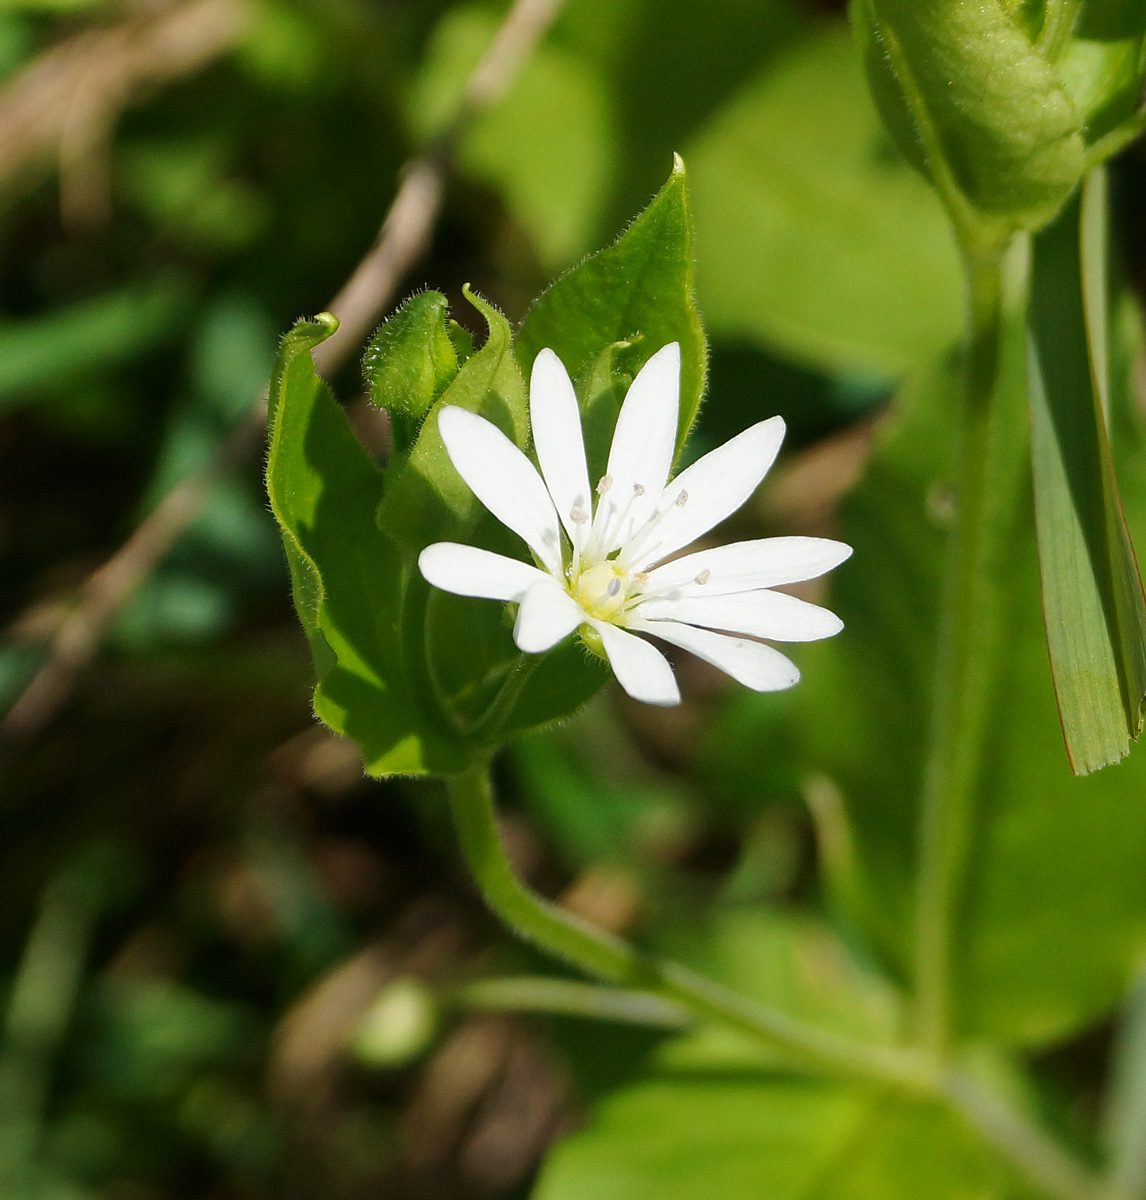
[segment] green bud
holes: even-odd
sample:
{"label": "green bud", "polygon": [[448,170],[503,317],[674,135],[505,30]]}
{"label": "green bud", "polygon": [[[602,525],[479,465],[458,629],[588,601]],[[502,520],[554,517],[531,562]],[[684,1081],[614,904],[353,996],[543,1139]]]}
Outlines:
{"label": "green bud", "polygon": [[1028,7],[991,0],[853,0],[853,16],[878,108],[901,150],[935,185],[957,217],[1012,229],[1037,228],[1050,220],[1078,183],[1086,168],[1083,117],[1031,28]]}
{"label": "green bud", "polygon": [[363,369],[371,401],[391,414],[395,453],[405,455],[413,444],[421,423],[434,401],[458,374],[458,356],[447,325],[448,305],[445,296],[435,291],[425,291],[408,299],[374,335],[363,358]]}

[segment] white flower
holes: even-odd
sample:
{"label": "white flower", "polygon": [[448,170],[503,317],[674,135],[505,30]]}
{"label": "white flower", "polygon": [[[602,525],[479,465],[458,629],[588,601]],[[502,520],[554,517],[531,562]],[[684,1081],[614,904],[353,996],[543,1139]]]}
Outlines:
{"label": "white flower", "polygon": [[755,691],[784,690],[799,681],[798,668],[776,649],[757,640],[809,641],[837,634],[843,624],[831,611],[770,588],[819,576],[848,558],[851,547],[830,539],[788,536],[741,542],[671,558],[739,508],[759,485],[777,455],[786,428],[780,416],[758,423],[706,455],[668,483],[678,427],[680,348],[673,342],[652,355],[632,383],[618,416],[605,475],[590,489],[578,404],[570,378],[553,350],[541,350],[533,364],[529,413],[540,472],[492,423],[456,406],[442,408],[437,424],[453,466],[487,509],[527,544],[538,566],[471,546],[445,542],[426,547],[418,562],[428,582],[451,593],[518,603],[514,637],[521,651],[542,654],[579,628],[588,644],[605,654],[621,686],[638,701],[673,706],[681,699],[671,666],[658,649],[636,633],[651,635],[699,656]]}

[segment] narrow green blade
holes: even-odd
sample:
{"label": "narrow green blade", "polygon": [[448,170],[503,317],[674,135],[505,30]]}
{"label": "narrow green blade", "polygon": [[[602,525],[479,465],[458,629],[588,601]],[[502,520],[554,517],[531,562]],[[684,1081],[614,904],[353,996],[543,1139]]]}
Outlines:
{"label": "narrow green blade", "polygon": [[1065,742],[1073,771],[1083,775],[1121,759],[1141,730],[1146,689],[1146,603],[1115,480],[1107,432],[1106,205],[1104,177],[1096,172],[1054,222],[1034,237],[1029,318],[1029,390],[1035,511],[1047,641]]}

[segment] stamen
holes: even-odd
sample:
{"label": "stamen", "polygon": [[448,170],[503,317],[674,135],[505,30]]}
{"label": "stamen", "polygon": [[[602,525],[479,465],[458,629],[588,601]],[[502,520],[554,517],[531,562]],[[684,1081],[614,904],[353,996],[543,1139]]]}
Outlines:
{"label": "stamen", "polygon": [[649,576],[647,572],[638,572],[633,577],[634,582],[640,587],[644,587],[648,584]]}
{"label": "stamen", "polygon": [[645,494],[646,490],[643,484],[638,482],[633,484],[633,493],[635,497],[639,497]]}
{"label": "stamen", "polygon": [[605,474],[599,481],[596,490],[599,496],[604,496],[610,490],[613,485],[613,477],[609,474]]}
{"label": "stamen", "polygon": [[614,577],[609,583],[606,590],[609,598],[613,598],[617,596],[621,589],[621,582],[619,578]]}
{"label": "stamen", "polygon": [[707,583],[711,577],[711,571],[706,568],[696,575],[694,582],[699,585],[703,585]]}
{"label": "stamen", "polygon": [[574,505],[570,512],[570,520],[575,524],[579,526],[584,524],[589,520],[589,515],[584,508]]}
{"label": "stamen", "polygon": [[686,490],[682,490],[676,498],[675,502],[676,506],[682,508],[687,504],[689,497]]}

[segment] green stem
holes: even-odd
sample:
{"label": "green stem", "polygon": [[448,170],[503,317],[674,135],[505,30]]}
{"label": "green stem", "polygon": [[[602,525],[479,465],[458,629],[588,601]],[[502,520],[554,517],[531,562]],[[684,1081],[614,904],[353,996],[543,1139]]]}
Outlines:
{"label": "green stem", "polygon": [[541,976],[482,979],[460,986],[449,997],[453,1003],[468,1009],[544,1013],[674,1030],[686,1029],[693,1024],[693,1017],[680,1006],[653,993],[600,986],[572,980]]}
{"label": "green stem", "polygon": [[950,1071],[943,1077],[942,1090],[947,1101],[987,1140],[1018,1166],[1048,1197],[1064,1200],[1127,1200],[1116,1192],[1103,1189],[1101,1182],[1052,1138],[994,1092],[985,1088],[970,1076],[958,1071]]}
{"label": "green stem", "polygon": [[835,1035],[747,999],[676,964],[646,957],[622,940],[587,923],[538,896],[517,877],[507,859],[498,835],[487,767],[481,764],[449,780],[450,803],[463,855],[489,907],[521,937],[588,974],[674,1002],[700,1018],[726,1023],[783,1047],[804,1062],[830,1072],[928,1092],[934,1087],[933,1073],[918,1053],[896,1047],[871,1045]]}
{"label": "green stem", "polygon": [[504,980],[471,985],[458,996],[480,1007],[506,1007],[672,1025],[677,1012],[730,1025],[788,1051],[805,1064],[836,1076],[861,1080],[946,1102],[979,1130],[983,1137],[1049,1196],[1061,1200],[1125,1200],[1111,1192],[1104,1192],[1086,1169],[1016,1109],[960,1071],[942,1069],[926,1052],[859,1042],[836,1035],[749,1000],[678,965],[646,957],[621,940],[582,921],[538,896],[518,879],[506,857],[498,835],[487,765],[478,765],[448,781],[450,801],[463,855],[490,908],[519,935],[581,970],[640,993],[592,989],[568,981]]}
{"label": "green stem", "polygon": [[952,1016],[951,1001],[955,930],[967,870],[995,670],[1003,596],[1002,559],[1012,514],[1014,463],[1010,409],[998,384],[1002,313],[1003,245],[964,249],[967,266],[968,326],[963,382],[956,525],[949,549],[932,724],[924,781],[920,829],[915,960],[918,1039],[931,1055],[941,1059],[947,1054]]}

